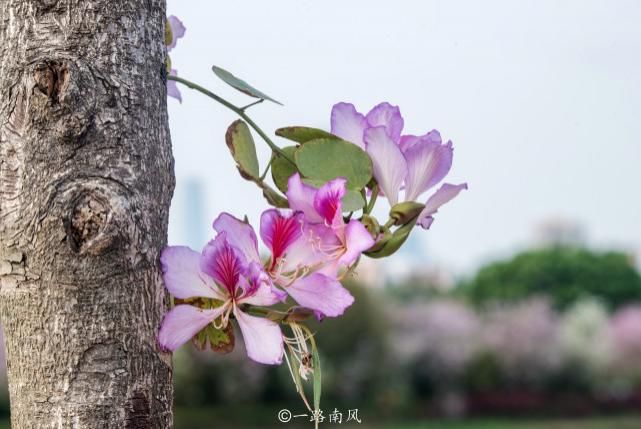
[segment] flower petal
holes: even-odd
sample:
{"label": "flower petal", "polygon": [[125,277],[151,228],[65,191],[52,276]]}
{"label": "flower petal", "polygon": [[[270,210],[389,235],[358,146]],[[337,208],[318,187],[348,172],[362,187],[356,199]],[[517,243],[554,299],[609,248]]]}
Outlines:
{"label": "flower petal", "polygon": [[437,130],[433,130],[422,136],[409,135],[405,135],[401,137],[399,145],[403,153],[411,147],[416,144],[423,140],[427,140],[438,144],[442,144],[442,139],[440,134]]}
{"label": "flower petal", "polygon": [[221,299],[223,296],[214,283],[209,284],[200,269],[200,254],[185,246],[170,246],[163,249],[160,259],[165,286],[172,295],[177,298],[184,299],[196,297],[203,297]]}
{"label": "flower petal", "polygon": [[370,127],[376,127],[381,126],[385,127],[387,134],[395,143],[399,141],[404,124],[404,121],[402,117],[398,106],[393,106],[387,102],[383,102],[373,108],[366,116],[367,121]]}
{"label": "flower petal", "polygon": [[[284,274],[305,270],[315,270],[327,263],[330,259],[328,254],[322,250],[329,247],[334,248],[340,246],[340,241],[331,228],[321,224],[310,224],[305,222],[302,227],[302,231],[301,235],[290,247],[279,271]],[[276,278],[276,283],[280,285],[287,285],[292,281],[286,278]]]}
{"label": "flower petal", "polygon": [[367,147],[367,152],[372,159],[374,176],[392,206],[397,203],[399,190],[407,174],[407,163],[397,144],[393,142],[387,134],[384,127],[375,127],[369,128],[365,131],[365,140]]}
{"label": "flower petal", "polygon": [[225,306],[207,310],[184,304],[175,307],[166,314],[161,324],[158,336],[158,343],[165,349],[173,351],[188,341],[199,332],[223,313]]}
{"label": "flower petal", "polygon": [[461,190],[468,189],[467,183],[456,185],[445,183],[427,200],[425,207],[419,215],[417,223],[418,224],[425,229],[429,229],[433,221],[432,215],[436,213],[441,206],[454,198],[459,194]]}
{"label": "flower petal", "polygon": [[252,226],[228,213],[221,213],[213,223],[213,227],[217,233],[226,232],[227,241],[233,246],[239,249],[244,255],[248,262],[260,262],[258,251],[258,247],[256,235]]}
{"label": "flower petal", "polygon": [[323,221],[323,219],[316,211],[314,207],[314,200],[317,190],[313,187],[302,182],[299,173],[296,173],[288,179],[288,189],[286,194],[289,202],[290,208],[293,210],[303,212],[307,221],[309,222],[318,223]]}
{"label": "flower petal", "polygon": [[362,223],[357,220],[351,220],[347,225],[345,229],[345,245],[346,251],[340,258],[339,263],[349,267],[361,254],[363,252],[371,248],[375,243],[375,241],[369,232]]}
{"label": "flower petal", "polygon": [[[172,80],[167,80],[167,94],[168,96],[176,99],[181,103],[182,103],[182,97],[177,85],[177,82]],[[172,76],[177,76],[177,70],[173,69],[171,69],[170,74]]]}
{"label": "flower petal", "polygon": [[264,271],[263,267],[260,263],[254,262],[248,268],[245,276],[241,276],[239,282],[243,290],[241,297],[237,301],[238,305],[244,303],[260,306],[268,306],[273,305],[284,300],[283,292],[273,286],[271,279],[268,274]]}
{"label": "flower petal", "polygon": [[450,170],[452,164],[453,150],[451,141],[444,145],[439,144],[435,139],[430,139],[429,134],[424,136],[416,143],[406,148],[404,154],[407,161],[408,172],[405,183],[405,200],[410,201],[414,201],[423,193],[442,180]]}
{"label": "flower petal", "polygon": [[335,226],[343,224],[342,215],[342,199],[346,192],[346,185],[347,181],[345,178],[339,177],[328,182],[319,188],[315,196],[313,204],[316,211],[322,217],[326,224]]}
{"label": "flower petal", "polygon": [[328,317],[334,317],[342,315],[346,309],[354,302],[353,296],[341,284],[336,278],[319,273],[314,273],[306,277],[299,279],[286,289],[290,296],[300,305],[319,312]]}
{"label": "flower petal", "polygon": [[353,104],[341,102],[334,105],[331,112],[331,133],[345,140],[355,144],[364,149],[363,135],[367,126],[367,121],[364,115],[363,115],[356,110]]}
{"label": "flower petal", "polygon": [[200,262],[201,270],[227,289],[229,296],[235,296],[240,277],[246,270],[247,265],[241,253],[237,248],[230,245],[228,241],[226,232],[221,232],[216,238],[208,243],[203,250]]}
{"label": "flower petal", "polygon": [[186,29],[183,24],[182,21],[172,14],[168,19],[172,34],[172,42],[168,45],[167,50],[169,51],[176,46],[177,39],[181,38],[184,36]]}
{"label": "flower petal", "polygon": [[265,364],[281,364],[284,350],[282,333],[278,324],[268,319],[259,317],[251,316],[236,309],[234,313],[242,333],[248,356],[254,361]]}
{"label": "flower petal", "polygon": [[283,256],[287,250],[301,235],[301,228],[303,213],[286,210],[268,209],[261,214],[260,234],[263,241],[271,251],[272,257],[272,265],[276,264],[279,258]]}

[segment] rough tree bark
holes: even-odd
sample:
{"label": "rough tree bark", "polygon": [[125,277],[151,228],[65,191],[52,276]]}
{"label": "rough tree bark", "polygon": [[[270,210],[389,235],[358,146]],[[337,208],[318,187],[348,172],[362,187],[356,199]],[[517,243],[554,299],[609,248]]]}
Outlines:
{"label": "rough tree bark", "polygon": [[167,302],[159,271],[158,252],[165,245],[169,203],[174,187],[173,166],[167,122],[164,70],[165,0],[0,0],[0,309],[6,342],[13,428],[171,428],[172,394],[170,356],[157,350],[156,332]]}

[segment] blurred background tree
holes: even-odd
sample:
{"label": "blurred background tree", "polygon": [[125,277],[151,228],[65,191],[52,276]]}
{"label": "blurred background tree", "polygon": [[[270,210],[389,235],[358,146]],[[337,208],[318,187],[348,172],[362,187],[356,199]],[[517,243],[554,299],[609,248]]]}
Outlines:
{"label": "blurred background tree", "polygon": [[562,310],[581,299],[590,297],[599,299],[611,309],[615,309],[631,301],[641,300],[641,277],[634,267],[631,259],[627,254],[615,251],[599,252],[583,248],[556,246],[547,248],[526,251],[518,254],[509,260],[492,263],[480,269],[473,278],[460,284],[459,292],[476,304],[486,304],[493,301],[513,302],[540,295],[548,297],[556,308]]}

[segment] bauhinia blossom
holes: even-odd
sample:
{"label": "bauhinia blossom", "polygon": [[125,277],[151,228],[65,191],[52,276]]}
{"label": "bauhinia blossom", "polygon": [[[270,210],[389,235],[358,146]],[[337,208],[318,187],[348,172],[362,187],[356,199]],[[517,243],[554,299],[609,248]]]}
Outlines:
{"label": "bauhinia blossom", "polygon": [[[340,213],[341,205],[340,200],[345,192],[345,181],[338,178],[317,190],[300,183],[305,196],[313,196],[314,212],[308,211],[312,222],[307,221],[305,211],[268,209],[261,215],[260,236],[269,250],[269,256],[265,262],[260,258],[257,238],[252,226],[227,213],[221,214],[212,224],[218,235],[199,253],[182,246],[169,246],[163,252],[161,260],[166,287],[173,296],[182,300],[205,298],[218,305],[214,308],[200,308],[196,305],[178,304],[163,319],[158,340],[163,347],[172,351],[188,341],[210,323],[220,329],[226,328],[232,314],[240,327],[249,357],[258,362],[269,364],[281,363],[283,352],[283,339],[279,326],[269,319],[253,316],[243,312],[243,304],[264,307],[274,305],[290,296],[300,305],[315,311],[319,317],[339,317],[355,300],[335,276],[339,268],[350,265],[366,250],[374,244],[374,240],[361,223],[355,220],[345,224]],[[289,181],[293,183],[301,179],[297,176]]]}
{"label": "bauhinia blossom", "polygon": [[[183,37],[186,31],[186,29],[182,22],[177,17],[172,15],[167,20],[171,34],[171,40],[168,39],[167,52],[170,52],[176,45],[178,39]],[[176,99],[180,102],[182,102],[182,97],[175,81],[171,80],[167,80],[167,95]],[[177,69],[171,68],[169,75],[173,76],[177,76]]]}
{"label": "bauhinia blossom", "polygon": [[324,271],[335,276],[341,268],[348,267],[354,263],[362,253],[372,247],[375,241],[362,223],[357,220],[351,220],[345,224],[342,214],[342,200],[346,192],[346,181],[343,177],[331,180],[318,189],[303,183],[298,172],[289,178],[287,196],[291,208],[302,212],[310,226],[308,230],[308,240],[314,243],[317,249],[331,261]]}
{"label": "bauhinia blossom", "polygon": [[173,296],[180,299],[203,298],[211,299],[221,303],[217,308],[205,309],[186,304],[177,305],[165,316],[159,333],[158,340],[162,347],[172,351],[188,341],[209,324],[213,322],[215,327],[222,329],[226,327],[232,314],[241,330],[248,356],[255,361],[266,364],[280,364],[284,353],[283,338],[278,324],[268,319],[250,315],[242,311],[241,305],[248,304],[259,306],[269,306],[279,302],[280,298],[271,288],[269,278],[265,276],[260,266],[246,258],[242,251],[231,244],[225,231],[207,244],[201,254],[183,246],[171,246],[164,249],[161,259],[166,287]]}
{"label": "bauhinia blossom", "polygon": [[[269,250],[269,258],[263,264],[259,256],[256,234],[250,225],[226,213],[221,214],[214,222],[214,229],[219,233],[226,232],[232,244],[242,250],[246,259],[263,266],[266,274],[276,286],[280,287],[300,305],[313,310],[322,316],[335,317],[341,315],[353,302],[353,298],[336,277],[335,270],[327,268],[333,266],[338,255],[325,252],[321,242],[327,239],[327,234],[319,231],[317,226],[308,222],[305,213],[300,211],[269,209],[261,215],[260,234],[264,243]],[[367,248],[374,244],[370,235]],[[276,294],[283,293],[278,288]]]}
{"label": "bauhinia blossom", "polygon": [[[392,205],[399,203],[399,192],[404,189],[404,201],[414,201],[424,193],[443,180],[451,168],[453,155],[452,141],[443,144],[439,131],[433,130],[421,136],[402,135],[404,124],[399,108],[384,102],[376,106],[366,115],[359,113],[351,103],[339,103],[334,105],[331,114],[331,133],[353,143],[366,150],[372,160],[374,176],[382,192]],[[457,196],[460,191],[468,188],[466,183],[456,185],[445,183],[426,201],[424,208],[418,218],[417,223],[427,230],[433,222],[433,216],[441,206]]]}

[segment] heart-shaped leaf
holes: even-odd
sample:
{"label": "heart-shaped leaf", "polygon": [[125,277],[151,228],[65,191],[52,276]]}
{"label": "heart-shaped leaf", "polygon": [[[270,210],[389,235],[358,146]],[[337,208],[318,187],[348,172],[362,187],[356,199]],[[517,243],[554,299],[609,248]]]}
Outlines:
{"label": "heart-shaped leaf", "polygon": [[243,177],[248,180],[258,180],[260,173],[255,144],[249,128],[247,124],[241,120],[237,120],[229,126],[225,137],[227,145],[233,157],[237,164],[238,170]]}
{"label": "heart-shaped leaf", "polygon": [[305,178],[326,182],[338,177],[345,177],[348,182],[348,188],[358,190],[362,189],[372,179],[372,163],[370,157],[359,147],[353,144],[339,139],[327,138],[322,138],[309,141],[299,147],[295,152],[295,161],[300,172]]}
{"label": "heart-shaped leaf", "polygon": [[243,80],[238,78],[231,73],[226,70],[216,66],[212,66],[213,71],[220,79],[237,90],[246,94],[252,97],[261,99],[268,100],[277,104],[282,105],[281,103],[262,92],[253,87]]}
{"label": "heart-shaped leaf", "polygon": [[[298,171],[296,166],[279,154],[277,153],[273,153],[273,158],[271,166],[271,171],[272,179],[277,188],[283,193],[287,193],[288,179]],[[281,149],[290,159],[294,159],[294,154],[297,147],[295,146],[289,146]]]}
{"label": "heart-shaped leaf", "polygon": [[320,129],[300,126],[292,126],[277,129],[275,132],[276,135],[298,143],[305,143],[311,140],[322,138],[340,139],[338,137],[326,131]]}

